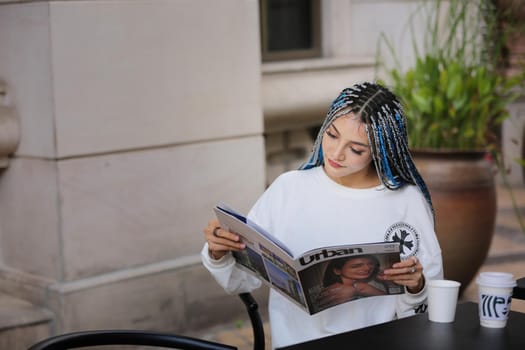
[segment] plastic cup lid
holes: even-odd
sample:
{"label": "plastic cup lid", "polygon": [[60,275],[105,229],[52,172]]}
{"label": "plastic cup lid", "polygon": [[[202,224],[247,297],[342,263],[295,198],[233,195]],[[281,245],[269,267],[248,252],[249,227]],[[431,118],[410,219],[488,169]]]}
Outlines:
{"label": "plastic cup lid", "polygon": [[500,272],[481,272],[478,277],[476,281],[479,284],[492,287],[500,287],[507,288],[516,286],[517,284],[512,274],[508,273]]}

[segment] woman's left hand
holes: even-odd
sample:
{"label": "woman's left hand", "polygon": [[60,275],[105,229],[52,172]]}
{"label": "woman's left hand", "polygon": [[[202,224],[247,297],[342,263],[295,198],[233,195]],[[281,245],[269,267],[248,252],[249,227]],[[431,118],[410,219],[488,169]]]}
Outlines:
{"label": "woman's left hand", "polygon": [[423,267],[415,256],[409,257],[409,259],[393,264],[392,268],[384,270],[384,274],[382,278],[405,286],[410,293],[415,294],[419,293],[423,288],[425,284],[425,281],[423,273]]}

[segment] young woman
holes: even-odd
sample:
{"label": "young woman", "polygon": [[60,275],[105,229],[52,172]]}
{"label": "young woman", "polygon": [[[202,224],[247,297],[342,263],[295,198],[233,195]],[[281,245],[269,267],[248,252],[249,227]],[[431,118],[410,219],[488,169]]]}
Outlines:
{"label": "young woman", "polygon": [[[299,170],[287,172],[278,177],[257,201],[247,216],[290,247],[294,254],[325,246],[391,241],[400,242],[402,261],[385,270],[382,279],[403,285],[407,292],[403,294],[364,298],[332,307],[311,316],[274,290],[270,291],[269,310],[272,346],[279,347],[413,315],[426,310],[427,296],[425,279],[443,278],[441,252],[434,230],[433,210],[430,195],[409,153],[405,118],[400,104],[395,96],[386,88],[374,83],[365,82],[343,90],[331,105],[317,138],[310,158]],[[206,243],[202,251],[203,264],[228,293],[238,293],[253,290],[261,285],[261,281],[236,267],[230,252],[244,248],[237,235],[219,228],[218,221],[212,220],[204,230]]]}

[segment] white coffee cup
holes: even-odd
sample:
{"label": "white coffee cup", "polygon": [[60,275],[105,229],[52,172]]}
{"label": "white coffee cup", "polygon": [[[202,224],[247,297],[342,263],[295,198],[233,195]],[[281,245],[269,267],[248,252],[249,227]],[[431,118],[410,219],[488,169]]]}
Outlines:
{"label": "white coffee cup", "polygon": [[511,273],[500,272],[481,272],[476,280],[478,287],[480,326],[492,328],[502,328],[506,326],[510,309],[513,289],[516,285],[516,281]]}
{"label": "white coffee cup", "polygon": [[428,314],[429,320],[434,322],[449,323],[454,321],[459,290],[461,283],[453,280],[427,280],[428,296]]}

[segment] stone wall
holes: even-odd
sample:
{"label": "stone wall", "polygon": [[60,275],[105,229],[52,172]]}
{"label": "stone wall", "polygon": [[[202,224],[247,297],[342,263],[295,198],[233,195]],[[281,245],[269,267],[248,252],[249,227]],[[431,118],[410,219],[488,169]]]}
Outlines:
{"label": "stone wall", "polygon": [[10,100],[19,113],[21,139],[18,149],[0,176],[0,242],[3,283],[0,291],[18,295],[51,309],[56,315],[55,332],[90,328],[121,327],[180,330],[211,322],[206,309],[219,302],[240,303],[219,290],[201,265],[198,254],[203,244],[202,229],[212,215],[212,206],[222,200],[245,212],[264,189],[264,156],[263,121],[260,97],[260,62],[257,1],[233,0],[174,1],[170,0],[87,1],[20,1],[0,3],[0,77],[10,89]]}

